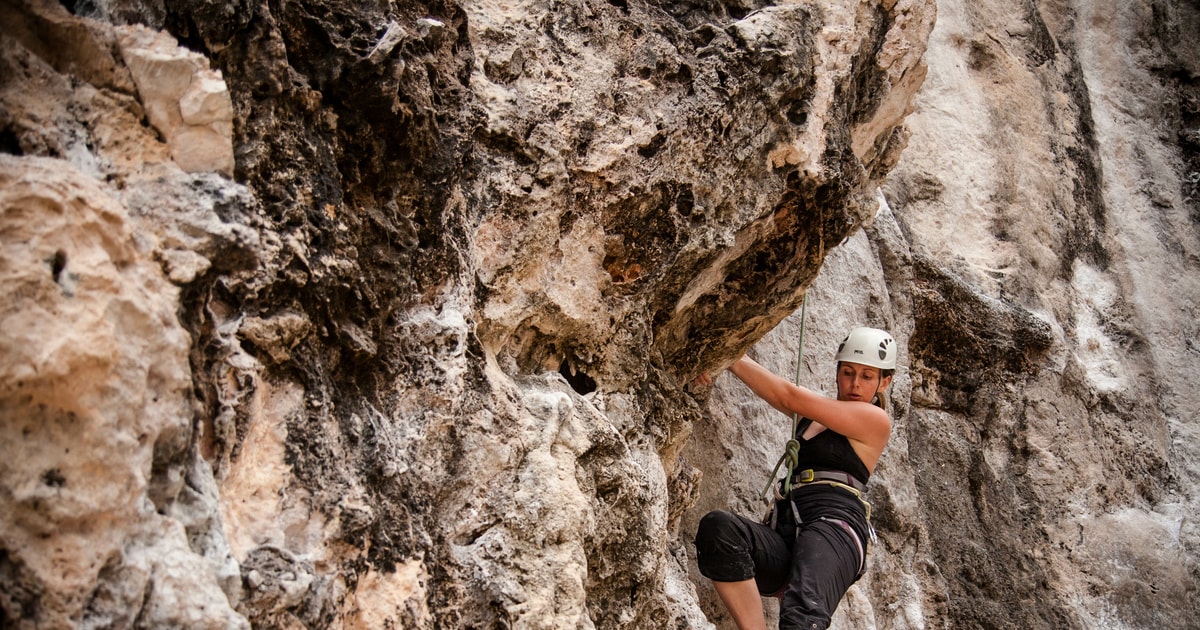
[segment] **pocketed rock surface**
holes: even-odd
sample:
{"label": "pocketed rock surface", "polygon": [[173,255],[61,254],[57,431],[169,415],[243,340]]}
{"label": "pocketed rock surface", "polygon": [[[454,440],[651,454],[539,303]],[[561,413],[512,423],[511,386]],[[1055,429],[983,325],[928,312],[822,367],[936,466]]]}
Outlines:
{"label": "pocketed rock surface", "polygon": [[[1200,160],[1197,143],[1200,54],[1193,39],[1200,15],[1185,3],[1035,3],[1015,12],[1010,5],[990,2],[941,2],[925,59],[930,70],[905,124],[913,135],[884,188],[889,208],[830,255],[810,292],[802,380],[832,393],[831,357],[843,331],[859,322],[890,327],[900,340],[902,369],[893,388],[895,430],[869,488],[879,537],[867,575],[848,593],[832,628],[1191,628],[1198,617],[1200,531],[1197,527],[1197,394],[1190,375],[1200,356],[1196,323]],[[701,496],[683,523],[685,530],[708,509],[730,504],[748,515],[763,511],[757,498],[786,440],[789,420],[753,401],[732,377],[717,382],[706,420],[683,455],[704,472]],[[799,313],[756,345],[754,353],[781,375],[795,374]],[[701,599],[711,619],[726,619],[710,595]]]}
{"label": "pocketed rock surface", "polygon": [[2,627],[631,628],[733,627],[695,566],[691,538],[700,515],[718,506],[752,514],[791,424],[724,375],[709,389],[692,384],[748,351],[783,375],[794,374],[801,305],[806,303],[803,382],[828,391],[833,349],[850,325],[886,326],[898,336],[903,367],[891,392],[896,428],[870,489],[878,535],[868,572],[838,609],[834,628],[1021,627],[1184,628],[1198,611],[1196,405],[1189,372],[1196,362],[1198,93],[1197,9],[1175,2],[1003,5],[905,0],[812,3],[470,2],[403,4],[13,0],[0,6],[0,284],[9,298],[0,309],[0,619]]}

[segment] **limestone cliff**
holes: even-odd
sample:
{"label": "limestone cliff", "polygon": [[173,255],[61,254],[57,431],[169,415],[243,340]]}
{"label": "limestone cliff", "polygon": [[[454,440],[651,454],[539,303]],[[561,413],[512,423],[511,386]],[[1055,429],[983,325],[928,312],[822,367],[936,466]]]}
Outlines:
{"label": "limestone cliff", "polygon": [[[860,321],[893,327],[907,353],[908,369],[897,378],[895,434],[871,484],[879,539],[870,570],[839,609],[833,628],[1191,628],[1199,617],[1200,569],[1197,563],[1197,394],[1190,376],[1200,357],[1195,314],[1199,288],[1197,207],[1200,50],[1196,46],[1200,12],[1188,3],[1025,2],[1017,12],[1006,2],[941,2],[925,59],[930,72],[905,123],[913,135],[884,189],[890,208],[830,255],[810,293],[803,378],[813,386],[833,387],[829,360],[840,331]],[[684,529],[708,508],[732,504],[749,513],[786,436],[787,422],[747,397],[729,377],[720,383],[698,432],[717,439],[691,442],[683,454],[705,472],[701,496]],[[798,316],[755,346],[760,357],[782,375],[795,372]]]}
{"label": "limestone cliff", "polygon": [[562,0],[427,2],[133,0],[3,0],[0,16],[0,285],[11,297],[0,312],[0,625],[7,627],[638,628],[728,626],[691,556],[695,520],[714,506],[753,512],[789,425],[724,376],[710,392],[689,384],[748,350],[784,374],[795,370],[797,307],[807,301],[804,380],[827,387],[833,345],[852,323],[891,327],[903,346],[892,442],[871,485],[879,538],[867,573],[835,617],[835,628],[1184,627],[1197,616],[1198,562],[1196,393],[1186,380],[1196,361],[1198,105],[1197,9],[1182,2],[1001,4],[908,0],[759,3]]}

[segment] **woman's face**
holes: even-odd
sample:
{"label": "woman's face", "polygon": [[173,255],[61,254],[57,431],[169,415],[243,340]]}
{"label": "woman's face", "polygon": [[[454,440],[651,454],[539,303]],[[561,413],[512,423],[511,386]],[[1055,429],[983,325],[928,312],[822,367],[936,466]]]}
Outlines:
{"label": "woman's face", "polygon": [[884,389],[890,384],[892,376],[882,377],[880,369],[862,364],[847,362],[842,362],[838,364],[837,375],[838,400],[872,402],[877,392]]}

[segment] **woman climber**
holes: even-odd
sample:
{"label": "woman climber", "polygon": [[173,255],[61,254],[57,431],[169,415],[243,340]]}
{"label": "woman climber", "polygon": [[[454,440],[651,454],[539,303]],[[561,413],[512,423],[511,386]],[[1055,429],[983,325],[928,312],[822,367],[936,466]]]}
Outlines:
{"label": "woman climber", "polygon": [[[884,392],[892,382],[898,349],[890,333],[872,328],[856,328],[843,340],[835,356],[837,397],[833,399],[792,383],[743,356],[728,369],[766,403],[797,420],[788,456],[795,457],[790,483],[785,479],[768,523],[762,523],[725,511],[711,511],[700,521],[695,541],[700,572],[712,582],[740,630],[766,629],[760,595],[781,595],[779,628],[826,629],[842,596],[865,571],[870,511],[862,492],[889,439],[891,424]],[[697,381],[710,385],[713,378],[703,374]]]}

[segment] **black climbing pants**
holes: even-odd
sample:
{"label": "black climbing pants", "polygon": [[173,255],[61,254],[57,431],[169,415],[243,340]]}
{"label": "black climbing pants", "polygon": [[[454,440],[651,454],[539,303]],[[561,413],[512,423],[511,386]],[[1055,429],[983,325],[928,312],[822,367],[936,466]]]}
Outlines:
{"label": "black climbing pants", "polygon": [[840,521],[823,518],[806,521],[794,543],[764,524],[726,511],[712,511],[700,521],[695,541],[700,572],[713,581],[735,582],[755,578],[760,593],[768,596],[776,594],[786,586],[780,606],[779,629],[824,629],[829,626],[833,612],[849,587],[859,578],[862,561],[856,535]]}

